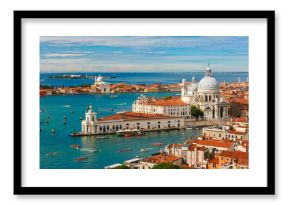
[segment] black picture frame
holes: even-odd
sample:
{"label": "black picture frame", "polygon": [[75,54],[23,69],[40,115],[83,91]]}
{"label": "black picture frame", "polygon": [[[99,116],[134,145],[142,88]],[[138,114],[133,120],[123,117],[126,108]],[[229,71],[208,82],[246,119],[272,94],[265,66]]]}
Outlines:
{"label": "black picture frame", "polygon": [[[271,195],[275,194],[275,105],[275,11],[14,11],[14,194],[19,195],[45,195],[49,194],[60,195],[81,195],[85,194],[96,195],[152,195],[232,195]],[[225,19],[229,18],[234,19],[266,19],[267,23],[267,82],[271,82],[271,86],[267,88],[267,187],[22,187],[22,151],[21,146],[22,142],[21,123],[18,119],[21,119],[22,93],[21,77],[23,71],[21,66],[22,58],[21,47],[22,29],[22,19],[32,19],[34,18],[40,19],[71,18],[79,18],[83,19],[90,18],[166,18],[206,18],[215,19],[213,18]]]}

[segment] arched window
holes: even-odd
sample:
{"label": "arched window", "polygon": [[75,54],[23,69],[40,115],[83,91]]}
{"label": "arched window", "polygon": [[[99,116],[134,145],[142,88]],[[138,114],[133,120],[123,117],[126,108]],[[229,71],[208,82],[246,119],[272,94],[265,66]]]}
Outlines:
{"label": "arched window", "polygon": [[211,94],[209,97],[209,101],[211,102]]}
{"label": "arched window", "polygon": [[208,96],[206,94],[205,96],[205,102],[209,101],[208,100]]}

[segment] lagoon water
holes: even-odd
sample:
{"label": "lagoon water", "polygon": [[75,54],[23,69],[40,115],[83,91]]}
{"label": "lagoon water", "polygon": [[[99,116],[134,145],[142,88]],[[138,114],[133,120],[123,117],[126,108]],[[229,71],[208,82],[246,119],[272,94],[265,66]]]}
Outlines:
{"label": "lagoon water", "polygon": [[[108,165],[121,162],[138,156],[142,157],[149,156],[153,153],[159,152],[161,147],[154,147],[150,144],[158,142],[165,144],[183,142],[190,137],[200,135],[201,130],[188,130],[164,132],[154,132],[148,133],[144,136],[124,137],[119,137],[115,135],[111,135],[106,139],[98,139],[94,136],[86,137],[70,137],[69,134],[75,131],[80,131],[81,127],[80,122],[80,116],[84,117],[84,113],[87,105],[92,104],[96,112],[101,112],[99,116],[103,116],[113,114],[116,112],[131,109],[131,104],[136,97],[141,94],[118,94],[118,98],[111,98],[110,95],[90,95],[58,96],[41,97],[41,109],[45,111],[40,112],[40,126],[41,130],[40,135],[40,168],[70,169],[83,168],[87,169],[96,168],[103,168]],[[147,93],[148,96],[153,96],[164,97],[170,93]],[[73,144],[79,144],[82,148],[77,150],[70,147]],[[139,152],[143,148],[154,148],[146,152]],[[74,161],[80,157],[84,157],[88,160],[80,161]],[[64,125],[64,116],[67,116],[67,123]],[[52,134],[50,129],[55,129],[56,133]],[[48,118],[48,125],[46,122]]]}
{"label": "lagoon water", "polygon": [[[80,117],[84,118],[84,114],[87,106],[91,104],[96,112],[99,112],[98,117],[114,114],[120,111],[131,110],[131,104],[141,93],[127,93],[125,94],[118,94],[116,98],[111,98],[109,94],[50,96],[40,98],[40,130],[40,168],[45,169],[101,169],[108,165],[119,163],[137,156],[142,157],[150,156],[151,154],[159,152],[161,147],[153,147],[151,144],[156,142],[166,144],[182,142],[190,138],[194,138],[201,135],[201,130],[187,130],[164,132],[151,132],[139,137],[119,137],[115,135],[111,135],[106,139],[98,139],[94,136],[86,137],[70,137],[69,134],[76,131],[80,131],[81,127],[80,121]],[[116,82],[125,82],[129,83],[131,79],[135,79],[133,83],[172,83],[182,78],[182,73],[173,75],[157,74],[151,75],[147,74],[139,75],[135,75],[119,77],[107,79]],[[69,79],[48,79],[46,74],[41,74],[42,83],[46,82],[43,78],[49,81],[48,85],[58,86],[63,84],[68,85],[78,85],[87,83],[93,79],[81,79],[77,80]],[[224,78],[220,78],[220,81],[225,81],[230,82],[235,81],[239,76],[243,81],[248,77],[248,73],[227,73]],[[174,96],[180,93],[146,93],[147,96],[151,96],[162,97],[170,95]],[[70,147],[73,144],[78,144],[82,147],[78,150]],[[87,159],[79,162],[75,160],[81,156]],[[153,148],[146,152],[139,152],[143,148]],[[193,73],[189,73],[185,77],[189,80]],[[64,125],[64,116],[67,116],[67,123]],[[55,134],[51,133],[51,129],[55,129]]]}

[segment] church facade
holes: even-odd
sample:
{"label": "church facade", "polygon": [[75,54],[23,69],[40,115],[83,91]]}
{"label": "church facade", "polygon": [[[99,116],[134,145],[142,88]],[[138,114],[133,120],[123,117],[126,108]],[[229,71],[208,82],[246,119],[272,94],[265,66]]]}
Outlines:
{"label": "church facade", "polygon": [[110,93],[110,84],[106,82],[103,81],[103,77],[100,75],[97,77],[95,77],[95,81],[93,85],[92,84],[91,88],[95,88],[100,90],[100,93]]}
{"label": "church facade", "polygon": [[184,78],[181,83],[181,100],[187,104],[194,105],[198,108],[204,112],[204,117],[206,120],[221,119],[228,117],[228,104],[220,94],[219,84],[215,78],[213,77],[212,72],[209,66],[205,70],[205,75],[198,83],[193,75],[191,82],[186,82]]}

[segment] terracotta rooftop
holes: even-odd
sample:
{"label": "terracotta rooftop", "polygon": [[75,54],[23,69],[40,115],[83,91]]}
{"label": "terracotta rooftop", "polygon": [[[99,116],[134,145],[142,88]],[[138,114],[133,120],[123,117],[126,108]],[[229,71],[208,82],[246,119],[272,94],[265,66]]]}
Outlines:
{"label": "terracotta rooftop", "polygon": [[142,161],[158,164],[161,163],[171,163],[176,161],[180,159],[181,158],[173,155],[164,155],[158,154],[160,155],[151,156],[153,157],[144,158]]}
{"label": "terracotta rooftop", "polygon": [[236,159],[244,160],[248,160],[248,152],[234,151],[222,151],[219,155],[219,156],[228,157]]}
{"label": "terracotta rooftop", "polygon": [[248,99],[242,98],[233,98],[235,99],[231,99],[230,102],[235,103],[245,104],[249,104]]}
{"label": "terracotta rooftop", "polygon": [[232,134],[239,134],[242,135],[246,133],[244,132],[242,132],[234,130],[230,130],[229,133]]}
{"label": "terracotta rooftop", "polygon": [[98,121],[103,121],[120,120],[132,121],[136,120],[157,119],[166,119],[181,118],[179,117],[166,116],[159,114],[149,114],[141,113],[127,112],[123,112],[125,113],[120,113],[108,116],[103,117],[98,119]]}
{"label": "terracotta rooftop", "polygon": [[151,99],[147,102],[146,103],[144,102],[143,104],[159,106],[186,106],[189,104],[184,103],[181,99],[180,97],[174,97],[169,99],[157,98]]}
{"label": "terracotta rooftop", "polygon": [[200,146],[202,145],[205,146],[220,147],[229,149],[230,148],[234,145],[232,144],[234,143],[226,141],[214,140],[193,140],[189,142],[191,143],[195,143]]}

